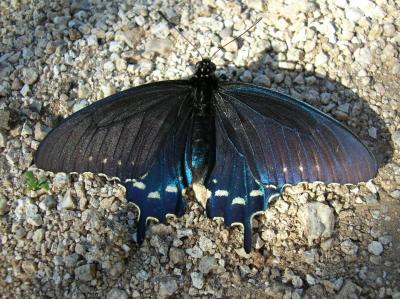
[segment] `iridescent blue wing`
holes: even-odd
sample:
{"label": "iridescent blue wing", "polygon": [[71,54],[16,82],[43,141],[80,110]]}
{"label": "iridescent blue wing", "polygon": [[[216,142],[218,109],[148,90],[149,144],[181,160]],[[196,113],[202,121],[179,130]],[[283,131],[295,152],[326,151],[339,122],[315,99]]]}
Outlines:
{"label": "iridescent blue wing", "polygon": [[165,215],[171,213],[181,214],[184,206],[181,194],[183,187],[179,162],[183,160],[186,137],[185,125],[190,119],[192,90],[188,82],[183,81],[166,81],[149,84],[133,88],[116,94],[95,103],[71,115],[49,133],[41,143],[35,158],[36,165],[42,169],[58,172],[88,172],[101,173],[126,181],[127,199],[134,202],[141,210],[141,215],[138,232],[139,241],[143,239],[145,222],[148,217],[153,217],[161,221],[165,220]]}
{"label": "iridescent blue wing", "polygon": [[[290,97],[261,87],[245,84],[223,83],[215,96],[215,107],[217,136],[223,139],[217,147],[216,167],[206,186],[213,191],[208,203],[208,211],[211,216],[219,216],[230,219],[235,213],[239,213],[247,234],[251,233],[251,215],[265,209],[272,194],[279,193],[284,184],[294,184],[304,181],[322,181],[326,183],[355,183],[371,179],[376,173],[377,167],[374,157],[357,137],[337,121],[314,108]],[[238,176],[246,178],[246,186],[239,189],[231,195],[228,182]],[[235,212],[238,207],[233,204],[233,196],[241,198],[243,203],[242,212]],[[251,250],[251,235],[245,235],[245,250]],[[229,170],[223,165],[244,165]],[[258,200],[250,196],[252,192],[259,195]],[[225,191],[229,192],[229,196],[220,196]],[[224,180],[219,181],[224,174]],[[212,180],[216,180],[215,185]]]}
{"label": "iridescent blue wing", "polygon": [[161,146],[161,150],[158,155],[155,162],[148,172],[141,177],[136,179],[126,181],[125,185],[127,192],[127,198],[131,201],[138,207],[140,211],[137,235],[137,240],[140,245],[145,237],[147,219],[155,219],[161,222],[165,222],[168,215],[182,216],[184,212],[186,205],[183,199],[183,189],[188,186],[185,176],[185,168],[184,164],[185,148],[188,137],[188,127],[190,127],[192,115],[187,108],[186,111],[178,117],[176,125],[172,128],[165,141]]}

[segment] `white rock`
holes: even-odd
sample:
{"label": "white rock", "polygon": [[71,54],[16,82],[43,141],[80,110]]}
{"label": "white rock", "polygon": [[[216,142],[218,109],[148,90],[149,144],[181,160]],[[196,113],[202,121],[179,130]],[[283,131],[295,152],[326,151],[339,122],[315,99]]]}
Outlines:
{"label": "white rock", "polygon": [[158,39],[152,39],[147,42],[145,48],[147,53],[148,52],[154,52],[158,53],[162,55],[166,55],[171,52],[173,47],[172,42],[168,39],[160,39],[156,38]]}
{"label": "white rock", "polygon": [[44,211],[48,211],[56,207],[56,202],[52,196],[46,194],[40,197],[41,201],[39,204],[39,208]]}
{"label": "white rock", "polygon": [[5,214],[8,210],[7,200],[4,197],[0,196],[0,216]]}
{"label": "white rock", "polygon": [[246,3],[248,7],[259,11],[263,11],[264,7],[264,2],[261,0],[247,0]]}
{"label": "white rock", "polygon": [[41,226],[43,222],[43,220],[40,214],[38,214],[38,208],[36,205],[29,202],[27,202],[26,207],[26,219],[28,223],[34,226]]}
{"label": "white rock", "polygon": [[337,109],[340,111],[345,112],[343,113],[349,114],[350,109],[350,105],[349,103],[346,103],[339,105]]}
{"label": "white rock", "polygon": [[374,194],[378,193],[378,188],[372,181],[368,181],[366,184],[366,186],[370,192],[374,193]]}
{"label": "white rock", "polygon": [[186,253],[192,257],[195,258],[201,258],[203,255],[203,251],[197,246],[192,247],[194,248],[190,248],[186,249]]}
{"label": "white rock", "polygon": [[35,243],[39,244],[44,238],[45,234],[45,230],[41,228],[42,229],[37,229],[34,233],[32,237],[32,239]]}
{"label": "white rock", "polygon": [[44,139],[44,138],[50,130],[50,129],[42,125],[38,122],[39,123],[36,123],[34,130],[34,135],[35,139],[40,141]]}
{"label": "white rock", "polygon": [[370,17],[374,19],[381,19],[386,15],[382,8],[373,2],[369,0],[351,0],[350,2],[350,6],[353,7],[359,8],[364,15],[368,17]]}
{"label": "white rock", "polygon": [[76,279],[83,281],[89,282],[90,281],[96,277],[96,266],[93,264],[86,264],[76,268],[74,271]]}
{"label": "white rock", "polygon": [[0,132],[0,148],[2,148],[6,147],[6,143],[7,139],[6,135]]}
{"label": "white rock", "polygon": [[337,298],[359,298],[359,294],[360,294],[362,289],[360,287],[349,280],[346,280],[346,281],[344,285],[338,294]]}
{"label": "white rock", "polygon": [[346,8],[348,5],[347,0],[335,0],[333,1],[336,6],[342,8]]}
{"label": "white rock", "polygon": [[72,198],[70,190],[68,189],[66,193],[64,195],[60,204],[60,208],[68,210],[75,209],[76,206]]}
{"label": "white rock", "polygon": [[384,34],[387,36],[391,37],[395,35],[396,31],[396,30],[395,26],[391,23],[385,23],[383,27],[384,31]]}
{"label": "white rock", "polygon": [[395,145],[396,146],[400,148],[400,130],[398,130],[394,132],[391,137],[393,142]]}
{"label": "white rock", "polygon": [[278,199],[275,204],[275,208],[281,213],[283,214],[287,212],[289,207],[289,204],[287,203],[282,199]]}
{"label": "white rock", "polygon": [[31,85],[36,82],[38,78],[38,74],[36,70],[32,68],[24,68],[22,71],[22,75],[21,77],[22,81],[26,84]]}
{"label": "white rock", "polygon": [[371,64],[372,62],[372,55],[370,49],[366,47],[364,47],[356,50],[354,54],[355,60],[357,62],[361,65],[365,67]]}
{"label": "white rock", "polygon": [[136,27],[126,31],[120,31],[116,33],[115,38],[117,40],[125,42],[130,48],[135,49],[141,40],[143,36],[144,30],[140,27]]}
{"label": "white rock", "polygon": [[306,276],[306,280],[309,285],[315,285],[316,281],[314,277],[312,275],[308,274]]}
{"label": "white rock", "polygon": [[108,72],[113,72],[111,71],[115,70],[115,66],[113,62],[111,61],[106,61],[103,66],[103,69]]}
{"label": "white rock", "polygon": [[240,77],[240,80],[247,83],[252,81],[252,75],[250,71],[247,70],[243,72]]}
{"label": "white rock", "polygon": [[203,252],[212,250],[213,246],[213,242],[208,238],[204,236],[201,236],[199,240],[199,246],[200,248]]}
{"label": "white rock", "polygon": [[395,190],[391,192],[390,195],[392,198],[396,199],[400,199],[400,190]]}
{"label": "white rock", "polygon": [[299,49],[293,48],[293,47],[289,49],[287,53],[287,59],[288,61],[292,61],[297,62],[303,60],[304,56],[304,51]]}
{"label": "white rock", "polygon": [[203,275],[199,272],[192,272],[190,275],[192,280],[192,284],[195,288],[200,289],[202,289],[204,285],[204,280]]}
{"label": "white rock", "polygon": [[96,35],[90,35],[86,37],[87,42],[88,46],[92,46],[96,47],[98,46],[98,42],[97,37]]}
{"label": "white rock", "polygon": [[138,64],[139,71],[141,76],[145,76],[150,74],[154,67],[154,65],[152,61],[147,59],[141,59]]}
{"label": "white rock", "polygon": [[43,224],[43,220],[41,215],[37,214],[33,215],[27,218],[27,222],[33,226],[41,226]]}
{"label": "white rock", "polygon": [[198,268],[200,272],[206,275],[207,274],[217,269],[218,268],[218,264],[216,258],[212,256],[205,256],[201,258]]}
{"label": "white rock", "polygon": [[77,102],[76,102],[73,107],[72,110],[74,112],[76,112],[84,108],[89,105],[89,102],[86,100],[81,100]]}
{"label": "white rock", "polygon": [[316,66],[320,66],[326,64],[328,61],[328,57],[325,53],[321,52],[316,56],[315,60],[315,64]]}
{"label": "white rock", "polygon": [[342,242],[340,246],[341,246],[341,248],[342,252],[348,255],[355,256],[357,254],[358,250],[358,246],[355,244],[350,240],[346,240]]}
{"label": "white rock", "polygon": [[193,235],[193,231],[191,229],[187,229],[186,228],[182,229],[177,229],[177,238],[180,239],[185,237],[189,237]]}
{"label": "white rock", "polygon": [[53,187],[57,188],[55,189],[60,189],[65,187],[69,182],[69,176],[65,173],[57,173],[54,178],[53,181]]}
{"label": "white rock", "polygon": [[301,278],[300,277],[295,275],[295,276],[292,277],[292,283],[293,287],[295,287],[297,289],[302,287],[303,286],[303,282]]}
{"label": "white rock", "polygon": [[20,91],[21,95],[26,96],[27,96],[30,90],[30,88],[28,84],[24,84],[24,85]]}
{"label": "white rock", "polygon": [[160,282],[159,293],[159,294],[161,297],[162,298],[166,298],[173,295],[176,291],[177,291],[178,287],[176,280],[168,277]]}
{"label": "white rock", "polygon": [[373,127],[369,127],[371,128],[368,128],[368,135],[372,138],[377,139],[377,128]]}
{"label": "white rock", "polygon": [[383,251],[383,247],[381,243],[377,241],[372,241],[368,246],[368,251],[373,254],[377,256],[381,255]]}
{"label": "white rock", "polygon": [[107,294],[107,299],[127,299],[128,297],[127,293],[123,290],[118,288],[112,288]]}
{"label": "white rock", "polygon": [[122,51],[124,47],[124,46],[123,42],[119,41],[111,41],[109,45],[109,50],[112,52],[118,53]]}
{"label": "white rock", "polygon": [[163,21],[158,23],[157,23],[152,26],[151,26],[150,30],[152,34],[153,35],[160,38],[165,39],[169,34],[169,27],[167,23]]}
{"label": "white rock", "polygon": [[325,204],[318,202],[312,202],[314,203],[309,203],[300,208],[298,214],[299,219],[302,223],[305,235],[307,238],[310,245],[316,240],[322,237],[324,238],[328,238],[332,235],[334,227],[334,216],[332,208]]}
{"label": "white rock", "polygon": [[345,9],[345,15],[347,19],[353,22],[357,23],[364,15],[362,11],[358,8],[353,7],[349,7]]}
{"label": "white rock", "polygon": [[115,88],[113,84],[108,82],[108,83],[103,84],[101,87],[102,93],[103,91],[103,96],[106,97],[107,97],[115,93]]}
{"label": "white rock", "polygon": [[307,40],[307,28],[303,27],[296,33],[295,33],[292,39],[292,41],[293,43],[304,42]]}
{"label": "white rock", "polygon": [[379,242],[383,245],[387,245],[392,242],[392,238],[393,239],[391,235],[386,235],[382,236],[378,238]]}

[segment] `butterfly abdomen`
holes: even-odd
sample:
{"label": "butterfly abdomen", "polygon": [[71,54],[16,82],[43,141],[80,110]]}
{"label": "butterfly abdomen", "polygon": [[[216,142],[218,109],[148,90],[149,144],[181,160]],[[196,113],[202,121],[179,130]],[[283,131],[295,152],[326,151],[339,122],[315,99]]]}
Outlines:
{"label": "butterfly abdomen", "polygon": [[195,115],[193,119],[192,132],[191,136],[189,136],[190,140],[187,145],[186,152],[186,163],[188,183],[196,182],[203,183],[214,164],[215,156],[215,145],[214,122],[212,115]]}

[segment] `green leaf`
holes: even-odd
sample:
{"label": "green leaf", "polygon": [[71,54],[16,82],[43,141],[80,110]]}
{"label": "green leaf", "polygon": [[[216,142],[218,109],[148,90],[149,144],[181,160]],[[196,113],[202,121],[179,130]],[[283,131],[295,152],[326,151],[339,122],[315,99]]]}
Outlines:
{"label": "green leaf", "polygon": [[37,182],[37,180],[32,172],[33,171],[28,171],[23,174],[27,181],[28,182]]}
{"label": "green leaf", "polygon": [[47,178],[45,177],[41,177],[38,181],[38,185],[40,185],[47,182]]}
{"label": "green leaf", "polygon": [[37,180],[31,171],[28,171],[23,174],[26,180],[26,183],[29,190],[37,190],[37,186],[38,182]]}
{"label": "green leaf", "polygon": [[43,189],[47,191],[49,191],[49,182],[48,184],[46,177],[45,180],[40,182],[40,181],[39,179],[39,183],[38,185],[39,189]]}
{"label": "green leaf", "polygon": [[31,171],[28,171],[23,174],[26,180],[26,184],[28,189],[31,190],[36,191],[40,189],[43,189],[47,191],[49,190],[49,185],[46,177],[42,177],[38,180]]}

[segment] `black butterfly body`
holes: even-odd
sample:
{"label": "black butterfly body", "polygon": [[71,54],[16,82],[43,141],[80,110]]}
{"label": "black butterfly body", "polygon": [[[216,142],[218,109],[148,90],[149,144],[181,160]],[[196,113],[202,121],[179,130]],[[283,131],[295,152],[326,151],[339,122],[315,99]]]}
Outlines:
{"label": "black butterfly body", "polygon": [[215,66],[208,58],[197,63],[195,76],[188,80],[177,80],[157,82],[129,89],[97,102],[73,114],[50,132],[40,145],[35,160],[38,167],[51,171],[103,173],[121,179],[127,190],[127,199],[139,207],[138,241],[143,242],[147,218],[154,218],[165,222],[167,214],[182,215],[185,209],[184,189],[196,181],[204,184],[210,193],[207,203],[207,213],[209,217],[222,217],[227,225],[235,223],[242,224],[244,228],[244,247],[248,253],[251,249],[251,224],[252,216],[265,210],[272,196],[279,194],[285,184],[294,184],[304,181],[321,181],[327,183],[356,183],[371,179],[377,173],[377,166],[373,156],[357,137],[333,118],[304,103],[283,94],[251,84],[220,82],[214,74]]}

